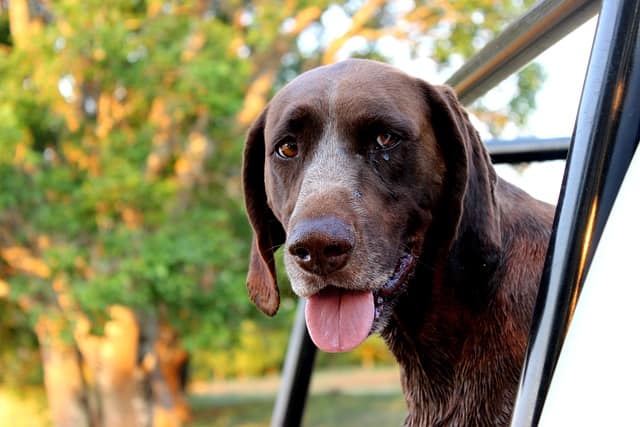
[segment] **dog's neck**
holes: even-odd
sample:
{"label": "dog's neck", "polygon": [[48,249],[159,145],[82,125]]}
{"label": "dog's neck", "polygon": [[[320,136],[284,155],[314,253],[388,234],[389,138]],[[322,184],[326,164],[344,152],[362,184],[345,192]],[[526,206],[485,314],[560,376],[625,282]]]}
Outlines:
{"label": "dog's neck", "polygon": [[[414,426],[449,425],[474,425],[474,419],[495,420],[495,426],[509,423],[509,413],[504,413],[505,399],[512,401],[519,374],[520,354],[507,354],[509,349],[502,348],[507,340],[498,326],[507,315],[508,306],[497,296],[493,285],[500,272],[493,266],[489,269],[484,262],[461,264],[460,257],[466,245],[453,245],[452,252],[434,267],[422,265],[409,287],[408,293],[398,301],[389,327],[384,331],[383,336],[401,366],[403,388],[409,412],[405,425]],[[476,407],[465,407],[459,402],[476,402]]]}

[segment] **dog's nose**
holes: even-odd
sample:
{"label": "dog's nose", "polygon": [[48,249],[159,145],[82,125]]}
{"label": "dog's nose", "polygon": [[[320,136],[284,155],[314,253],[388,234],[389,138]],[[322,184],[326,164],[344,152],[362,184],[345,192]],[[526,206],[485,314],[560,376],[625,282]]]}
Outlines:
{"label": "dog's nose", "polygon": [[300,221],[294,227],[289,239],[288,250],[300,267],[317,275],[327,275],[344,267],[349,259],[355,243],[354,228],[336,217],[321,217],[318,218]]}

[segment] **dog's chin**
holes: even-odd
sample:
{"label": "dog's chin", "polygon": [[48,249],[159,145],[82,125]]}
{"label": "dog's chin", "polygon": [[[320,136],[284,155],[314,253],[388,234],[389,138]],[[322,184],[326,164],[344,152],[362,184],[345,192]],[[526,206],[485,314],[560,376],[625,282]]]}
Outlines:
{"label": "dog's chin", "polygon": [[381,333],[389,324],[393,312],[393,308],[398,300],[407,290],[408,283],[413,276],[417,262],[418,255],[414,253],[403,253],[398,260],[394,271],[383,286],[374,290],[373,294],[375,314],[370,334],[377,333]]}

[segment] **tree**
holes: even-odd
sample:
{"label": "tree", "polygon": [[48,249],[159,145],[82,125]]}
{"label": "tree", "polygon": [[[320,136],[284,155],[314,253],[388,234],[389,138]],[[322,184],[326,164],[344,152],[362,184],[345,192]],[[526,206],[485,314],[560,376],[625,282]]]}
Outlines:
{"label": "tree", "polygon": [[[349,54],[381,58],[379,42],[385,36],[404,40],[417,52],[426,44],[444,64],[451,53],[468,56],[473,45],[490,37],[519,12],[522,1],[417,2],[414,8],[403,10],[394,2],[375,0],[338,3],[301,1],[178,2],[121,0],[104,7],[100,1],[65,0],[61,2],[13,0],[0,12],[0,183],[0,316],[1,360],[34,376],[38,347],[52,418],[56,426],[178,425],[188,418],[188,406],[183,396],[184,374],[191,355],[215,348],[231,351],[235,345],[261,350],[265,362],[258,370],[270,369],[282,360],[282,350],[271,351],[267,341],[242,341],[278,332],[284,341],[287,326],[293,314],[292,296],[285,292],[283,310],[276,321],[264,322],[246,299],[244,283],[250,236],[242,209],[239,174],[243,132],[277,88],[302,70],[338,59],[354,37],[365,41],[364,48]],[[326,40],[332,23],[327,21],[327,10],[340,10],[349,23],[343,35]],[[513,110],[524,117],[531,106],[535,85],[522,85],[522,96],[529,96]],[[301,37],[316,39],[316,48],[301,45]],[[217,361],[240,364],[243,358],[234,356]],[[538,81],[535,72],[528,81]],[[441,31],[449,37],[435,37]]]}

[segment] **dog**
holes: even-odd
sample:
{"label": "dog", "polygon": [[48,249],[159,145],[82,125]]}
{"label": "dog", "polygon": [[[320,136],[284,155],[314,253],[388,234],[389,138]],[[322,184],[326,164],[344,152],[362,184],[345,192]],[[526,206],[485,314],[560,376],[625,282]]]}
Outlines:
{"label": "dog", "polygon": [[537,200],[497,176],[484,145],[453,91],[449,87],[432,85],[385,64],[367,60],[353,59],[306,71],[279,91],[249,129],[244,150],[242,179],[246,210],[254,233],[247,279],[248,295],[261,311],[272,317],[279,308],[274,252],[284,244],[284,263],[294,293],[306,299],[306,324],[311,337],[321,351],[351,351],[372,333],[380,333],[400,365],[403,390],[408,408],[405,426],[500,426],[509,424],[527,342],[528,330],[552,226],[554,207]]}

